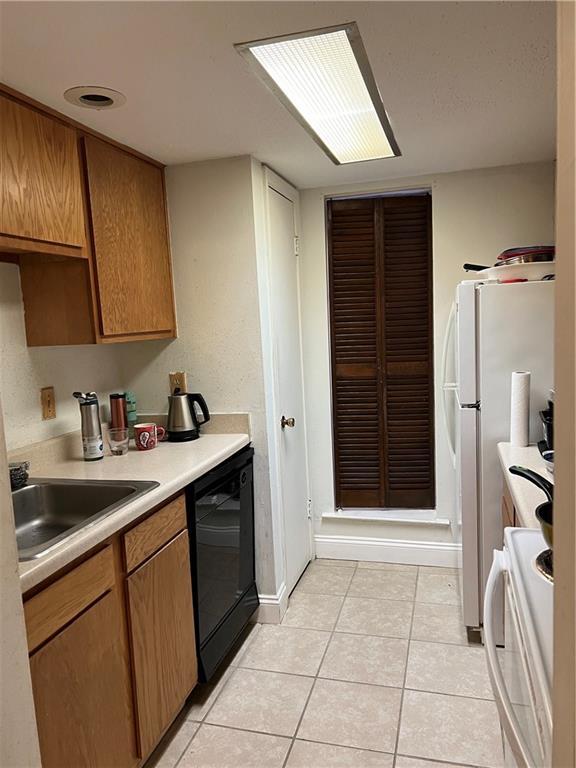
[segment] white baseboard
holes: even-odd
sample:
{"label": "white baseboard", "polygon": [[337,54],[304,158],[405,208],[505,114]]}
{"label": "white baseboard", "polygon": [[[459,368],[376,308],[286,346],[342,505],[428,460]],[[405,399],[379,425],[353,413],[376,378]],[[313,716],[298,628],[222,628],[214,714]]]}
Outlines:
{"label": "white baseboard", "polygon": [[280,623],[287,609],[288,603],[288,594],[284,581],[276,594],[259,594],[259,599],[260,603],[256,617],[256,621],[260,623],[267,623],[276,624]]}
{"label": "white baseboard", "polygon": [[323,512],[322,520],[373,522],[414,526],[450,527],[450,519],[437,516],[436,510],[398,509],[355,509],[347,508],[343,510],[336,510],[332,512]]}
{"label": "white baseboard", "polygon": [[357,537],[347,537],[335,535],[315,535],[316,557],[321,558],[355,560],[404,564],[449,567],[459,567],[461,547],[453,542],[436,542]]}

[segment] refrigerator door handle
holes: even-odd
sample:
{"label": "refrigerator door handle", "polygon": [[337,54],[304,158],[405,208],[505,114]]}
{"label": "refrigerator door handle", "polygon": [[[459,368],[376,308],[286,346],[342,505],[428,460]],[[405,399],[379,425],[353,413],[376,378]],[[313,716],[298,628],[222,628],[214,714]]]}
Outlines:
{"label": "refrigerator door handle", "polygon": [[479,400],[477,386],[477,359],[476,326],[477,322],[476,313],[476,282],[464,282],[459,285],[457,292],[457,298],[455,328],[456,350],[456,375],[458,386],[459,399],[460,403],[473,403]]}
{"label": "refrigerator door handle", "polygon": [[455,467],[456,459],[456,438],[450,426],[448,414],[446,393],[459,390],[457,382],[448,382],[447,379],[448,354],[450,341],[453,336],[456,313],[456,305],[452,302],[443,342],[441,370],[442,370],[442,388],[443,392],[442,403],[442,408],[443,420],[449,448],[452,463]]}
{"label": "refrigerator door handle", "polygon": [[442,352],[442,360],[441,365],[443,385],[442,384],[443,390],[457,388],[457,382],[446,382],[447,377],[448,351],[450,340],[453,334],[455,320],[456,308],[455,303],[452,303],[450,311],[444,336]]}
{"label": "refrigerator door handle", "polygon": [[494,603],[497,586],[503,575],[507,570],[505,552],[495,550],[493,562],[486,585],[483,622],[484,628],[484,640],[489,674],[502,726],[517,762],[518,768],[536,768],[536,764],[533,760],[529,749],[522,736],[522,730],[513,707],[498,658],[494,629]]}

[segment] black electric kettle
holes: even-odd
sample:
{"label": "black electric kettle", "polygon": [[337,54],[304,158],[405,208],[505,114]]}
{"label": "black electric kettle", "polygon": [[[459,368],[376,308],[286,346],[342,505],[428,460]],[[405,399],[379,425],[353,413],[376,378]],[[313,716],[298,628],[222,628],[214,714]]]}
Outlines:
{"label": "black electric kettle", "polygon": [[[200,436],[200,426],[210,420],[210,416],[207,405],[202,395],[183,392],[178,388],[168,397],[169,405],[167,423],[168,441],[179,442],[194,440]],[[203,417],[200,422],[196,405],[198,406]]]}

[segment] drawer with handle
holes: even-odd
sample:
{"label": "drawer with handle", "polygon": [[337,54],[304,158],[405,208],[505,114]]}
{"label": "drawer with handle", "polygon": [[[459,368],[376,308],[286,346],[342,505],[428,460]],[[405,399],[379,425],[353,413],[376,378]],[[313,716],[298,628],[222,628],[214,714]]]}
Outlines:
{"label": "drawer with handle", "polygon": [[51,637],[105,593],[113,588],[115,581],[112,547],[110,545],[85,561],[34,596],[24,601],[24,608],[29,652],[31,653],[39,646]]}
{"label": "drawer with handle", "polygon": [[146,560],[180,532],[186,528],[187,523],[186,519],[185,496],[182,494],[124,534],[123,542],[127,573],[130,572]]}

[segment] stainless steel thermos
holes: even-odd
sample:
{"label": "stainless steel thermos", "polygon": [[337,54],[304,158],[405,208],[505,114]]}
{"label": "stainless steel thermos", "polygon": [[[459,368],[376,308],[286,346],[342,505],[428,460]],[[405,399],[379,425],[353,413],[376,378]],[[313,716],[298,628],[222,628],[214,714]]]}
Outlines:
{"label": "stainless steel thermos", "polygon": [[80,406],[81,420],[81,427],[84,461],[92,461],[102,459],[104,456],[102,433],[99,411],[99,404],[97,396],[95,392],[74,392],[73,396],[77,398]]}

